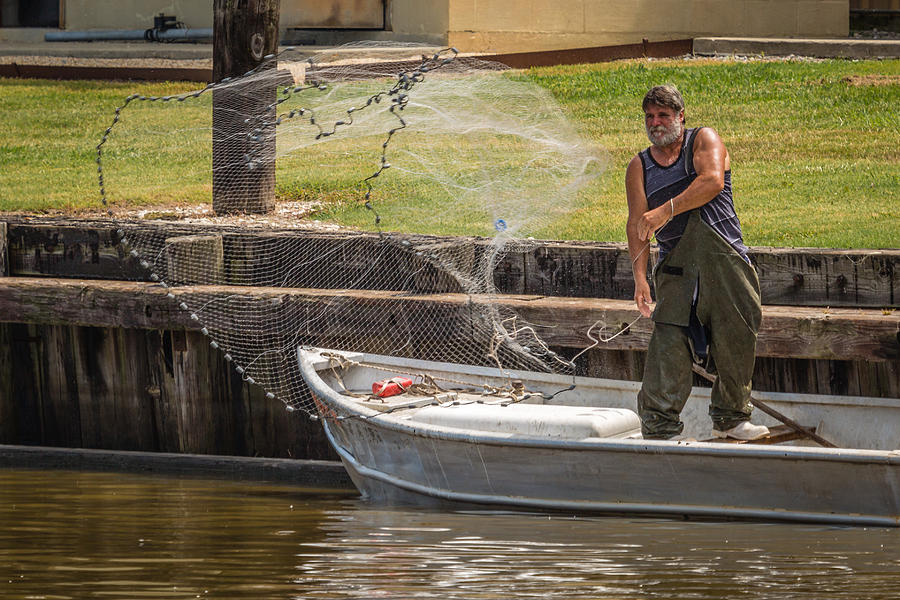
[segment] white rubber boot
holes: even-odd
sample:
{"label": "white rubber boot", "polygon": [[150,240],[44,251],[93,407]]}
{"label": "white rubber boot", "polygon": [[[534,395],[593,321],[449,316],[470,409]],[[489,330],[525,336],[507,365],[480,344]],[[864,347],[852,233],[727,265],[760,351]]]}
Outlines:
{"label": "white rubber boot", "polygon": [[767,436],[770,432],[768,428],[764,426],[751,424],[749,421],[745,421],[732,428],[724,431],[713,429],[713,435],[718,438],[728,438],[745,441],[750,441],[759,439]]}

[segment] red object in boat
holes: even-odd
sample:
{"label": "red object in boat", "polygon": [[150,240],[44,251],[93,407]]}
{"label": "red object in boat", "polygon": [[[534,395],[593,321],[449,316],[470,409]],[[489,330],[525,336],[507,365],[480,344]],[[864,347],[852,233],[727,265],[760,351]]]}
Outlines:
{"label": "red object in boat", "polygon": [[372,384],[372,391],[374,396],[382,398],[402,394],[412,385],[412,380],[404,377],[395,377],[390,379],[378,381]]}

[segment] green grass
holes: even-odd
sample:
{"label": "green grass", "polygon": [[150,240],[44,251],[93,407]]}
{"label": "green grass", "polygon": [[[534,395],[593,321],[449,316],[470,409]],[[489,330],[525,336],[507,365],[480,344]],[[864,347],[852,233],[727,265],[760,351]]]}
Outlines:
{"label": "green grass", "polygon": [[[688,124],[715,127],[731,153],[736,206],[749,245],[863,248],[897,248],[900,244],[900,60],[880,61],[635,61],[535,69],[505,75],[547,88],[583,135],[608,152],[608,169],[578,196],[576,210],[536,233],[545,238],[624,241],[625,208],[623,174],[628,160],[647,144],[639,102],[651,85],[674,82],[686,97]],[[152,84],[0,80],[0,211],[80,210],[100,207],[96,184],[95,148],[114,111],[128,94],[169,95],[196,89],[193,84]],[[209,202],[209,140],[193,128],[203,126],[209,107],[154,103],[123,112],[123,122],[105,149],[105,168],[117,175],[109,180],[110,195],[121,205]],[[321,200],[325,205],[318,217],[361,227],[372,227],[371,214],[360,206],[364,187],[360,182],[378,161],[381,139],[375,137],[369,147],[356,141],[318,152],[316,159],[341,168],[304,171],[301,167],[310,155],[300,154],[279,162],[278,194],[281,199]],[[376,206],[387,229],[459,234],[484,234],[484,212],[455,198],[453,192],[389,170],[375,182]],[[140,133],[161,117],[177,120],[181,131],[166,144]],[[427,224],[407,217],[423,207],[453,204],[461,204],[453,219],[436,217]],[[435,156],[474,150],[452,145],[432,150]],[[512,143],[507,151],[514,160],[523,152]]]}
{"label": "green grass", "polygon": [[121,105],[129,94],[168,95],[192,89],[197,84],[145,84],[86,81],[66,82],[0,79],[0,203],[0,211],[31,211],[95,209],[100,206],[96,168],[96,147],[105,129],[111,124],[115,108]]}
{"label": "green grass", "polygon": [[[649,86],[669,82],[676,84],[686,98],[688,125],[710,125],[719,132],[731,154],[736,206],[743,225],[746,241],[752,245],[875,248],[900,246],[900,119],[897,108],[900,101],[900,61],[886,61],[764,62],[656,62],[632,61],[590,67],[582,66],[530,70],[526,76],[552,91],[571,116],[584,126],[585,133],[610,151],[611,164],[569,228],[562,226],[550,235],[578,239],[623,240],[624,206],[623,171],[634,152],[646,146],[639,103]],[[851,85],[845,78],[865,75],[891,85]]]}

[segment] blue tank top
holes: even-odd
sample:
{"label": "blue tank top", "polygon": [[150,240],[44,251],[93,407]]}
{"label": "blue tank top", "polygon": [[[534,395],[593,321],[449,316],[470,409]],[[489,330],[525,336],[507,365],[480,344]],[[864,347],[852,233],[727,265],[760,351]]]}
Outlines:
{"label": "blue tank top", "polygon": [[[684,191],[697,176],[692,163],[688,164],[687,157],[692,151],[694,137],[701,128],[686,129],[679,158],[671,166],[662,166],[653,159],[649,147],[639,153],[643,168],[644,190],[650,209],[657,208]],[[748,250],[744,244],[739,220],[734,209],[731,180],[731,170],[724,173],[724,189],[709,202],[698,208],[702,219],[725,240],[749,263]],[[656,237],[659,247],[659,261],[673,249],[683,234],[691,211],[680,214],[657,232]]]}

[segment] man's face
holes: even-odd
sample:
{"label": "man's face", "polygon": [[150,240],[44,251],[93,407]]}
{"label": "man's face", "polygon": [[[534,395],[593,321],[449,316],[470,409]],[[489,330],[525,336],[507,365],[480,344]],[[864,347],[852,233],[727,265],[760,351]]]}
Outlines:
{"label": "man's face", "polygon": [[645,125],[648,137],[651,143],[657,146],[667,146],[677,141],[681,136],[683,129],[683,123],[684,115],[683,111],[677,111],[671,108],[651,104],[646,107],[645,114]]}

